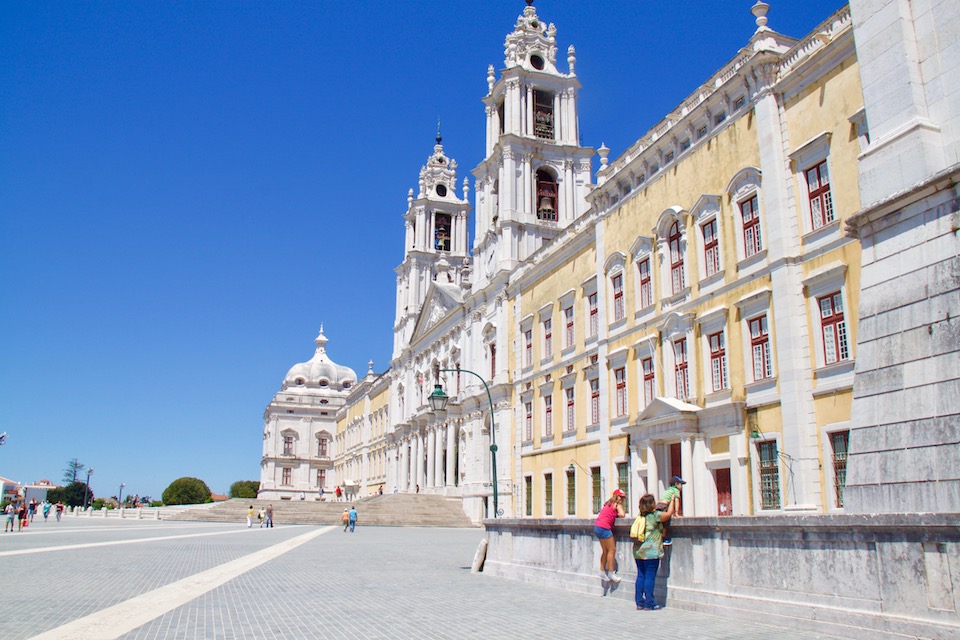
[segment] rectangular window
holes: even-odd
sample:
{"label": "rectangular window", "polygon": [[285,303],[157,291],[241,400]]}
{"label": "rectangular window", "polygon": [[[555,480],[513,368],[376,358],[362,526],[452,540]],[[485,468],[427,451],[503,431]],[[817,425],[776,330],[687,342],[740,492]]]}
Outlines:
{"label": "rectangular window", "polygon": [[630,505],[629,478],[629,465],[625,462],[621,462],[616,465],[618,481],[618,488],[625,493],[627,497],[623,501],[624,505]]}
{"label": "rectangular window", "polygon": [[705,125],[701,125],[697,130],[696,136],[698,140],[701,139],[706,136],[707,132],[707,126]]}
{"label": "rectangular window", "polygon": [[644,406],[649,405],[655,397],[656,393],[656,386],[654,365],[652,357],[641,360],[643,372]]}
{"label": "rectangular window", "polygon": [[686,339],[681,339],[673,342],[675,361],[675,367],[676,389],[678,399],[685,399],[689,397],[689,378]]}
{"label": "rectangular window", "polygon": [[525,410],[525,441],[532,441],[533,421],[533,415],[532,402],[528,402],[524,404]]}
{"label": "rectangular window", "polygon": [[599,467],[591,467],[591,489],[593,513],[595,514],[599,513],[603,500],[601,489],[601,475]]}
{"label": "rectangular window", "polygon": [[674,222],[671,226],[668,235],[668,244],[670,253],[672,294],[678,294],[685,288],[684,265],[684,255],[682,243],[682,233],[678,222]]}
{"label": "rectangular window", "polygon": [[532,366],[533,360],[533,349],[532,344],[533,340],[532,335],[532,329],[524,331],[524,365],[527,367]]}
{"label": "rectangular window", "polygon": [[739,203],[742,219],[745,257],[750,257],[760,252],[763,248],[759,220],[758,199],[756,195]]}
{"label": "rectangular window", "polygon": [[666,153],[664,159],[664,164],[668,164],[674,160],[674,152],[670,152]]}
{"label": "rectangular window", "polygon": [[623,319],[625,315],[623,295],[623,283],[622,274],[617,274],[611,278],[614,302],[614,321],[618,321]]}
{"label": "rectangular window", "polygon": [[772,376],[772,364],[767,323],[767,317],[764,315],[749,320],[749,327],[751,339],[751,345],[754,379],[756,381],[766,379]]}
{"label": "rectangular window", "polygon": [[450,214],[437,213],[435,217],[434,224],[434,240],[435,248],[439,251],[450,251],[451,231],[452,223]]}
{"label": "rectangular window", "polygon": [[318,441],[318,457],[324,458],[328,457],[328,438],[319,438]]}
{"label": "rectangular window", "polygon": [[627,392],[626,385],[625,368],[619,368],[615,370],[616,409],[616,416],[626,416],[628,411],[627,402]]}
{"label": "rectangular window", "polygon": [[843,310],[842,298],[840,292],[835,292],[818,299],[822,332],[825,364],[832,364],[849,358],[849,348]]}
{"label": "rectangular window", "polygon": [[832,449],[832,455],[834,479],[835,501],[835,506],[841,509],[844,505],[844,492],[846,480],[847,457],[849,436],[849,431],[843,431],[841,432],[833,433],[829,436]]}
{"label": "rectangular window", "polygon": [[761,509],[780,509],[779,464],[777,446],[776,441],[759,442],[757,448],[759,459],[759,464],[761,499]]}
{"label": "rectangular window", "polygon": [[288,468],[282,468],[282,474],[281,485],[288,486],[292,484],[292,469]]}
{"label": "rectangular window", "polygon": [[597,293],[591,293],[588,297],[589,319],[589,327],[590,337],[595,337],[598,333],[599,324],[598,317],[598,308]]}
{"label": "rectangular window", "polygon": [[681,152],[686,150],[690,148],[691,144],[690,139],[688,138],[683,140],[682,140],[680,144],[680,148]]}
{"label": "rectangular window", "polygon": [[834,213],[826,159],[819,164],[805,171],[809,198],[812,227],[815,230],[834,220]]}
{"label": "rectangular window", "polygon": [[549,473],[544,476],[544,496],[545,516],[553,516],[553,475]]}
{"label": "rectangular window", "polygon": [[734,105],[734,109],[737,110],[741,108],[745,105],[745,98],[744,96],[740,96],[735,100]]}
{"label": "rectangular window", "polygon": [[566,471],[567,481],[567,515],[576,515],[576,482],[575,471]]}
{"label": "rectangular window", "polygon": [[596,377],[590,380],[590,410],[591,416],[590,424],[595,425],[599,424],[600,395],[599,388],[599,381]]}
{"label": "rectangular window", "polygon": [[564,333],[565,340],[564,341],[564,347],[567,348],[574,346],[574,310],[572,306],[564,309],[565,332]]}
{"label": "rectangular window", "polygon": [[318,469],[316,476],[316,485],[319,489],[319,487],[325,487],[326,481],[325,483],[326,477],[326,470],[322,469]]}
{"label": "rectangular window", "polygon": [[534,134],[537,138],[549,140],[554,140],[554,98],[553,94],[547,91],[539,90],[534,90]]}
{"label": "rectangular window", "polygon": [[653,304],[653,288],[651,274],[650,258],[646,258],[638,263],[638,269],[640,292],[640,298],[641,308],[646,308]]}
{"label": "rectangular window", "polygon": [[547,319],[542,322],[543,332],[544,358],[548,358],[552,357],[552,319]]}
{"label": "rectangular window", "polygon": [[549,438],[553,433],[552,422],[552,395],[546,395],[544,398],[544,435]]}
{"label": "rectangular window", "polygon": [[294,455],[294,440],[293,436],[284,436],[283,441],[283,455]]}
{"label": "rectangular window", "polygon": [[524,493],[525,503],[525,515],[529,517],[533,515],[533,508],[532,502],[533,496],[532,477],[528,476],[525,479]]}
{"label": "rectangular window", "polygon": [[715,219],[709,221],[701,226],[703,236],[704,250],[705,275],[708,277],[712,276],[720,270],[719,253],[719,247],[717,231],[717,220]]}
{"label": "rectangular window", "polygon": [[712,390],[715,392],[727,388],[728,384],[727,364],[725,353],[725,341],[724,334],[722,331],[708,336],[710,352]]}
{"label": "rectangular window", "polygon": [[717,125],[721,124],[727,117],[726,112],[721,112],[721,113],[715,116],[714,119],[714,124]]}

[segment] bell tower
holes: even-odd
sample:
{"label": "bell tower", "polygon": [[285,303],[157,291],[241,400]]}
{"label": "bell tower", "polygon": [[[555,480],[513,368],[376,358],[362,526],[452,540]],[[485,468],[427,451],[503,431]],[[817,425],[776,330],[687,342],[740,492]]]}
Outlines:
{"label": "bell tower", "polygon": [[498,80],[492,64],[487,71],[488,94],[483,98],[486,116],[486,157],[474,170],[477,186],[477,211],[474,247],[478,287],[491,281],[498,272],[511,269],[557,235],[588,208],[586,197],[590,189],[592,148],[580,146],[577,107],[577,93],[581,86],[575,74],[576,57],[573,45],[567,49],[568,73],[557,68],[556,27],[540,21],[532,0],[527,0],[527,5],[505,42],[505,61]]}
{"label": "bell tower", "polygon": [[469,191],[468,181],[464,177],[461,198],[456,195],[456,161],[445,154],[438,125],[438,130],[433,153],[420,171],[417,196],[412,189],[408,192],[407,210],[404,215],[405,229],[404,260],[397,268],[397,295],[394,350],[392,357],[396,358],[408,342],[431,283],[439,277],[447,283],[466,288],[470,288],[470,276],[468,247]]}

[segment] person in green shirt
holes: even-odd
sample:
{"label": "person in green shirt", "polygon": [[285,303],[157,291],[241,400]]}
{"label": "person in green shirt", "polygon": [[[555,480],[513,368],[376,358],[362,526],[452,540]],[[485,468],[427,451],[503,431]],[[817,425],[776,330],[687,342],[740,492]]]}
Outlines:
{"label": "person in green shirt", "polygon": [[[673,476],[671,486],[665,490],[656,506],[658,511],[666,511],[672,506],[674,512],[679,512],[682,489],[682,485],[687,483],[681,477],[677,475]],[[672,540],[669,529],[669,525],[665,524],[663,535],[663,545],[668,546],[672,545]]]}

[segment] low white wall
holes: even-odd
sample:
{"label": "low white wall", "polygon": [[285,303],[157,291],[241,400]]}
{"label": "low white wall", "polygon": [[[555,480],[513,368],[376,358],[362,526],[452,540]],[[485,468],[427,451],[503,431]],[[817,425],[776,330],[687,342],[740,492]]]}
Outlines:
{"label": "low white wall", "polygon": [[[870,516],[834,515],[704,518],[676,518],[672,526],[673,547],[668,547],[658,574],[657,599],[668,606],[809,630],[813,621],[818,630],[848,638],[932,638],[943,640],[960,638],[960,514],[900,514]],[[628,535],[630,519],[619,519],[615,530],[621,584],[611,587],[599,580],[599,545],[592,533],[593,520],[485,519],[489,545],[483,573],[592,594],[610,596],[633,602],[636,571]]]}

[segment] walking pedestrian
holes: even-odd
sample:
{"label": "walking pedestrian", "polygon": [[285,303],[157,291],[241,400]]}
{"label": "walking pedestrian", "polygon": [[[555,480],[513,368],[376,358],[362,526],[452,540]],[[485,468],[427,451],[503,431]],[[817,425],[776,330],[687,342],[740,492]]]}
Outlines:
{"label": "walking pedestrian", "polygon": [[335,489],[335,493],[336,501],[339,502],[341,501],[342,492],[341,488],[338,484]]}
{"label": "walking pedestrian", "polygon": [[663,527],[674,514],[676,500],[671,500],[666,511],[656,511],[656,501],[652,494],[646,494],[639,499],[639,515],[631,527],[631,537],[635,539],[633,552],[637,569],[637,576],[635,588],[635,602],[637,610],[659,610],[663,606],[656,603],[654,593],[656,578],[661,558],[664,554],[663,545]]}
{"label": "walking pedestrian", "polygon": [[5,527],[4,532],[14,532],[14,507],[12,503],[8,503],[4,509]]}
{"label": "walking pedestrian", "polygon": [[247,528],[252,528],[252,524],[254,515],[254,506],[251,504],[248,509],[247,514]]}
{"label": "walking pedestrian", "polygon": [[343,513],[341,517],[342,524],[344,525],[343,531],[346,533],[350,525],[350,517],[348,509],[344,509]]}
{"label": "walking pedestrian", "polygon": [[273,517],[274,509],[272,503],[266,507],[266,528],[273,528]]}
{"label": "walking pedestrian", "polygon": [[42,508],[43,517],[45,522],[47,521],[52,506],[49,501],[45,500],[43,503]]}
{"label": "walking pedestrian", "polygon": [[613,493],[611,497],[602,507],[594,525],[594,533],[599,541],[601,547],[600,574],[601,580],[618,583],[622,580],[616,573],[616,552],[615,541],[612,530],[617,517],[624,517],[625,513],[622,503],[626,496],[624,492],[618,488]]}
{"label": "walking pedestrian", "polygon": [[263,528],[264,524],[265,516],[265,512],[264,508],[261,507],[261,508],[258,512],[257,516],[260,528]]}
{"label": "walking pedestrian", "polygon": [[351,532],[354,532],[357,520],[357,512],[355,506],[351,506],[349,513],[349,527]]}
{"label": "walking pedestrian", "polygon": [[56,518],[57,522],[61,522],[62,515],[65,509],[65,505],[61,501],[57,501],[59,502],[55,505],[56,514]]}

